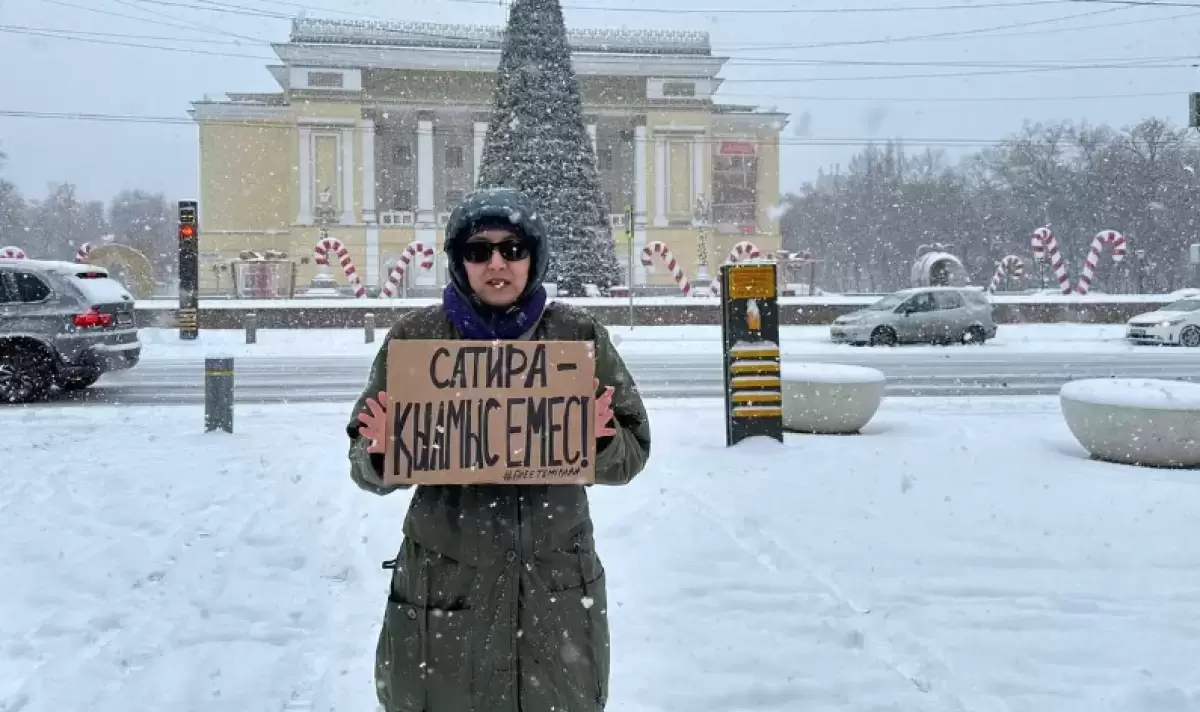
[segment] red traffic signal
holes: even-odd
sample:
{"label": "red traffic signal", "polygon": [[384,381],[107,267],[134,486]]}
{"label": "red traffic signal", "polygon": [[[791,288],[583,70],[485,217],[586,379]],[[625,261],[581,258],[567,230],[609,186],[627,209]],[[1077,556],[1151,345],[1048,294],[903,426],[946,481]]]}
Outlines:
{"label": "red traffic signal", "polygon": [[179,227],[179,235],[181,239],[190,239],[195,237],[195,226],[186,224]]}

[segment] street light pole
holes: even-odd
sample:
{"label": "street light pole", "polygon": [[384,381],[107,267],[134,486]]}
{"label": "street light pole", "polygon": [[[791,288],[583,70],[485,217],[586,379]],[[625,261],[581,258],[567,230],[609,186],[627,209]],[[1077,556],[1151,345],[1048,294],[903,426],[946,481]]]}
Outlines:
{"label": "street light pole", "polygon": [[708,262],[706,235],[706,229],[710,220],[711,203],[702,195],[698,195],[694,209],[694,222],[699,228],[697,248],[697,284],[706,284],[711,281],[707,272]]}
{"label": "street light pole", "polygon": [[634,296],[633,291],[635,279],[634,272],[634,211],[632,205],[626,205],[624,213],[625,221],[625,235],[627,243],[627,258],[628,266],[627,291],[629,307],[629,329],[634,329]]}
{"label": "street light pole", "polygon": [[1135,270],[1135,294],[1141,294],[1143,285],[1143,267],[1146,254],[1146,249],[1138,249],[1134,251],[1137,258],[1137,262]]}

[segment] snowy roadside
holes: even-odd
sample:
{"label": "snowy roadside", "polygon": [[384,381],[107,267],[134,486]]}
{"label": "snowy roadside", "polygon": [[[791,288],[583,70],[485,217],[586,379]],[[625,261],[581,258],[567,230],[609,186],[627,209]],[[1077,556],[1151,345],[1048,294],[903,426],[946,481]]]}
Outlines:
{"label": "snowy roadside", "polygon": [[[1122,326],[1075,324],[1001,325],[997,338],[982,347],[952,348],[916,345],[893,349],[870,349],[829,342],[828,326],[795,326],[781,328],[781,346],[785,355],[852,354],[856,357],[879,358],[936,350],[939,356],[961,352],[971,354],[1042,353],[1107,353],[1164,352],[1160,347],[1130,345],[1124,339]],[[376,342],[365,344],[364,335],[360,329],[295,330],[257,330],[257,344],[247,346],[243,330],[203,330],[198,341],[181,341],[175,329],[140,329],[144,360],[200,359],[216,351],[240,358],[278,358],[374,355],[387,331],[376,330]],[[720,326],[662,326],[633,328],[614,326],[608,330],[619,342],[618,347],[623,355],[669,355],[684,352],[692,354],[718,354],[720,347]]]}
{"label": "snowy roadside", "polygon": [[[1054,398],[889,400],[862,437],[789,436],[784,447],[768,441],[723,448],[718,404],[707,400],[650,402],[655,441],[651,468],[629,487],[591,490],[598,544],[608,570],[614,649],[611,711],[724,712],[731,710],[934,710],[1177,711],[1200,708],[1200,555],[1192,544],[1200,535],[1200,475],[1089,462],[1067,432]],[[238,712],[279,709],[291,696],[323,712],[374,709],[371,664],[386,578],[378,563],[395,553],[406,495],[377,498],[354,489],[345,470],[344,406],[239,406],[236,435],[202,434],[200,409],[181,407],[0,411],[0,448],[14,464],[0,480],[0,515],[7,544],[0,556],[0,641],[0,710],[124,712],[139,708]]]}

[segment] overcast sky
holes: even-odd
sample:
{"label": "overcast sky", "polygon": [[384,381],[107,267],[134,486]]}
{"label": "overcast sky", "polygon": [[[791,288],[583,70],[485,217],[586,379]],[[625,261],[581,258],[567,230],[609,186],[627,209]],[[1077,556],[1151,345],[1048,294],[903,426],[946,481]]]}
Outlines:
{"label": "overcast sky", "polygon": [[[563,0],[569,26],[706,30],[717,54],[730,57],[720,97],[790,112],[791,122],[784,135],[782,187],[786,191],[815,176],[818,168],[844,162],[870,139],[903,138],[913,147],[964,142],[955,154],[987,144],[1018,130],[1022,122],[1070,119],[1126,125],[1151,115],[1186,123],[1187,93],[1198,88],[1192,59],[1200,22],[1200,0],[1171,0],[1160,7],[1099,0]],[[226,92],[278,90],[264,66],[275,59],[267,43],[286,41],[291,16],[501,24],[505,11],[489,0],[0,0],[0,149],[10,157],[2,173],[31,197],[41,197],[50,181],[74,181],[83,196],[106,200],[123,188],[160,189],[172,200],[196,196],[196,131],[186,117],[190,101]]]}

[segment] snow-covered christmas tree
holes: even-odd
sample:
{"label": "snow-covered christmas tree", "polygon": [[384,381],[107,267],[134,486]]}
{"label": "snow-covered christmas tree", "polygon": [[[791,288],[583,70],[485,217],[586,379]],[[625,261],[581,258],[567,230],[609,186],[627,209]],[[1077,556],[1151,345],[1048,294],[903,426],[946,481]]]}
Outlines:
{"label": "snow-covered christmas tree", "polygon": [[584,284],[595,284],[603,288],[617,283],[621,272],[616,260],[605,198],[601,190],[592,143],[584,123],[580,88],[572,66],[565,25],[559,0],[516,0],[511,4],[479,175],[479,188],[510,187],[526,192],[535,202],[549,235],[552,257],[546,281],[557,282],[561,293],[581,296]]}

